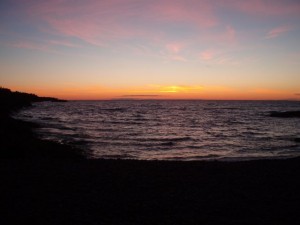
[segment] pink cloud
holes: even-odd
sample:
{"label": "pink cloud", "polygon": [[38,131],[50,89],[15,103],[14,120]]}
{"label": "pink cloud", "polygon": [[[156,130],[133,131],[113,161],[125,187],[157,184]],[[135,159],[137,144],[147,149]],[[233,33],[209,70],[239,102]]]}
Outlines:
{"label": "pink cloud", "polygon": [[237,38],[236,31],[232,26],[228,25],[224,27],[223,27],[221,31],[210,33],[209,33],[207,38],[208,40],[212,40],[214,43],[218,43],[220,45],[231,45],[236,43],[237,42]]}
{"label": "pink cloud", "polygon": [[[41,21],[38,25],[42,31],[61,36],[65,37],[74,37],[90,44],[102,47],[107,47],[132,49],[131,52],[138,54],[143,54],[154,55],[176,61],[185,61],[190,58],[185,53],[186,44],[195,42],[192,37],[177,38],[180,41],[172,41],[173,37],[173,32],[179,32],[181,28],[185,29],[189,29],[199,34],[219,23],[218,19],[214,11],[214,5],[208,1],[204,0],[155,0],[151,1],[145,0],[88,0],[83,2],[77,1],[72,4],[66,0],[54,0],[52,1],[43,1],[39,3],[30,5],[26,13],[36,21]],[[223,37],[227,42],[232,40],[235,34],[233,29],[228,26]],[[128,46],[131,41],[137,39],[140,41],[141,46],[147,46],[147,48],[132,46]],[[58,45],[63,45],[69,47],[77,47],[70,43],[52,42],[49,44]],[[169,31],[170,27],[175,30]]]}
{"label": "pink cloud", "polygon": [[170,53],[175,54],[179,53],[183,48],[184,45],[181,43],[175,42],[170,43],[166,44],[166,48]]}
{"label": "pink cloud", "polygon": [[[100,1],[92,0],[76,3],[71,5],[69,1],[65,0],[56,0],[52,1],[43,1],[39,3],[30,5],[27,11],[28,15],[32,16],[35,21],[43,21],[54,31],[62,35],[76,37],[89,43],[95,45],[106,46],[108,42],[115,40],[130,38],[142,37],[146,39],[155,39],[159,35],[168,33],[159,25],[164,24],[172,24],[176,25],[181,22],[187,24],[194,25],[199,28],[204,28],[216,25],[218,21],[214,13],[212,5],[207,1],[192,1],[168,0],[160,1],[156,0],[152,1],[120,0],[104,0]],[[44,24],[41,29],[45,30]]]}
{"label": "pink cloud", "polygon": [[211,50],[206,50],[200,53],[200,59],[203,60],[207,61],[212,60],[215,56],[216,52],[215,54],[215,51]]}
{"label": "pink cloud", "polygon": [[288,32],[292,29],[291,26],[280,26],[282,27],[278,27],[271,30],[267,33],[266,38],[268,39],[275,38],[283,34]]}
{"label": "pink cloud", "polygon": [[[117,49],[125,49],[137,54],[154,55],[160,57],[165,57],[171,60],[193,60],[201,58],[203,60],[211,60],[219,55],[215,52],[206,52],[198,53],[203,49],[227,49],[235,47],[244,40],[242,32],[235,29],[231,24],[236,24],[221,19],[222,13],[218,13],[225,9],[247,13],[251,15],[262,15],[266,16],[275,15],[300,15],[300,3],[285,3],[284,1],[276,0],[271,1],[263,0],[246,1],[242,0],[222,0],[218,1],[196,0],[91,0],[82,1],[52,0],[50,1],[35,1],[27,4],[27,17],[31,18],[34,25],[38,26],[44,33],[48,32],[65,40],[69,37],[74,37],[93,45]],[[285,28],[277,28],[267,33],[267,38],[274,38],[289,30]],[[69,47],[77,47],[71,43],[52,41],[50,45],[61,45]]]}
{"label": "pink cloud", "polygon": [[[168,61],[177,61],[186,62],[187,60],[185,56],[184,58],[185,46],[186,48],[186,43],[180,42],[167,42],[164,46],[163,50],[160,51],[160,56],[167,60]],[[161,42],[163,42],[162,39]]]}
{"label": "pink cloud", "polygon": [[[142,13],[138,10],[132,10],[138,5],[136,1],[132,0],[123,1],[119,0],[115,0],[107,1],[108,0],[99,1],[93,0],[75,4],[70,4],[70,1],[64,0],[56,0],[52,1],[43,1],[28,8],[27,12],[35,21],[38,20],[45,22],[48,26],[48,32],[55,33],[55,32],[61,35],[76,37],[91,44],[105,46],[107,42],[116,39],[141,36],[145,31],[130,25],[129,21],[135,16],[136,17]],[[45,25],[41,26],[41,30],[46,31]]]}
{"label": "pink cloud", "polygon": [[152,8],[152,12],[159,20],[163,21],[184,22],[188,22],[195,25],[199,27],[211,27],[218,24],[218,20],[214,12],[213,4],[212,4],[207,1],[200,0],[198,1],[191,1],[169,0],[165,0],[163,1],[156,1]]}
{"label": "pink cloud", "polygon": [[234,28],[230,26],[227,26],[226,29],[226,31],[224,35],[224,40],[228,41],[228,42],[232,43],[236,41],[236,32]]}

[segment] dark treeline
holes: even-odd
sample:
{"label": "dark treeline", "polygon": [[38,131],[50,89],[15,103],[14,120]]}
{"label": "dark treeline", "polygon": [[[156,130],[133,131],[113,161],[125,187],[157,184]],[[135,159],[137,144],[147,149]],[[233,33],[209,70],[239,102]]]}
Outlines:
{"label": "dark treeline", "polygon": [[3,116],[3,114],[7,114],[11,112],[19,109],[23,107],[29,106],[34,102],[51,101],[56,102],[60,101],[64,101],[65,100],[60,100],[56,98],[46,97],[40,97],[34,94],[30,94],[21,92],[13,92],[9,89],[1,87],[0,88],[0,105],[1,109],[0,112]]}

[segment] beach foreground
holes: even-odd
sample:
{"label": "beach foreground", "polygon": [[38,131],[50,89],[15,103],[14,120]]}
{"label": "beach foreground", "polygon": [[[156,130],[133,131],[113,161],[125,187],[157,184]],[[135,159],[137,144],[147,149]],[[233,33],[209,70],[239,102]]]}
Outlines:
{"label": "beach foreground", "polygon": [[296,224],[300,221],[299,216],[300,184],[299,179],[300,159],[278,160],[266,160],[242,162],[171,162],[108,160],[69,160],[3,159],[0,161],[1,199],[2,209],[1,224],[272,224]]}

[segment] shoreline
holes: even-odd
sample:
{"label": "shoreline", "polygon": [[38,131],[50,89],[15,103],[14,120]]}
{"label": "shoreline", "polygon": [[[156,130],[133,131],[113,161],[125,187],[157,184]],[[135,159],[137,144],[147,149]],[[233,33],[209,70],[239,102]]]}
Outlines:
{"label": "shoreline", "polygon": [[68,145],[61,144],[54,142],[40,139],[33,131],[33,129],[40,126],[36,123],[24,121],[17,119],[11,117],[12,113],[16,113],[25,107],[30,107],[33,102],[49,101],[60,102],[65,101],[48,97],[39,97],[33,94],[22,93],[18,92],[12,92],[8,89],[0,88],[0,103],[1,107],[0,114],[0,158],[79,158],[83,158],[83,151]]}
{"label": "shoreline", "polygon": [[10,116],[1,116],[0,119],[1,126],[0,129],[0,142],[1,154],[0,158],[61,158],[83,158],[83,151],[74,147],[67,145],[61,144],[54,142],[40,139],[32,130],[40,125],[30,122],[23,121],[15,119]]}

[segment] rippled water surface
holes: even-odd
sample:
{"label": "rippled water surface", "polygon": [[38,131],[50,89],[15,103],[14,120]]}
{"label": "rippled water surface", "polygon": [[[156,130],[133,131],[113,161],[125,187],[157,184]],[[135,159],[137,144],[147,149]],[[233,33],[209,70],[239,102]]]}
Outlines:
{"label": "rippled water surface", "polygon": [[72,101],[64,103],[55,103],[47,102],[39,103],[19,113],[17,117],[26,120],[38,122],[42,126],[36,131],[42,138],[75,145],[85,149],[88,158],[110,158],[176,160],[196,160],[219,159],[238,160],[258,158],[283,157],[300,156],[300,144],[294,140],[300,137],[300,118],[274,118],[268,116],[271,111],[277,111],[300,110],[300,102],[268,101]]}

